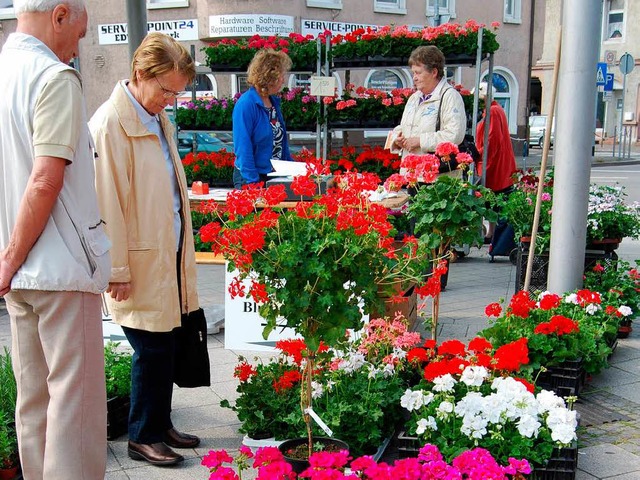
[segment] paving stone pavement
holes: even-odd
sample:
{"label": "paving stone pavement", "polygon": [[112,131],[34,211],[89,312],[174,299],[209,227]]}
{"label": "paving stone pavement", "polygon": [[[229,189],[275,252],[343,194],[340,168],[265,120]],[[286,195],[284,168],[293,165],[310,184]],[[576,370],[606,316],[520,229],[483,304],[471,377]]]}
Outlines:
{"label": "paving stone pavement", "polygon": [[[159,468],[129,459],[126,450],[126,435],[109,443],[107,480],[142,479],[160,480],[203,479],[208,478],[208,472],[200,464],[201,457],[211,449],[224,448],[233,453],[241,443],[242,435],[237,432],[239,423],[232,411],[219,406],[221,399],[234,400],[236,384],[232,375],[238,354],[253,358],[256,352],[225,350],[224,345],[224,328],[217,333],[208,335],[212,377],[212,386],[193,389],[175,389],[172,414],[176,428],[201,436],[202,444],[197,448],[184,451],[186,462],[174,468]],[[611,358],[611,367],[589,381],[583,402],[604,406],[607,412],[617,412],[626,419],[579,428],[579,459],[576,480],[640,480],[640,335],[634,330],[629,338],[619,340],[618,346]],[[438,340],[457,338],[467,341],[486,325],[483,308],[489,303],[511,296],[514,292],[516,270],[506,257],[496,257],[495,263],[490,263],[486,247],[479,249],[473,248],[467,256],[452,264],[447,289],[442,293]],[[201,303],[206,307],[219,309],[223,302],[224,267],[220,265],[198,265],[198,281]],[[640,243],[626,239],[621,245],[618,254],[622,259],[630,261],[640,258]],[[0,348],[10,345],[9,321],[3,302],[0,302]],[[423,312],[430,312],[430,305],[428,301],[420,307]]]}

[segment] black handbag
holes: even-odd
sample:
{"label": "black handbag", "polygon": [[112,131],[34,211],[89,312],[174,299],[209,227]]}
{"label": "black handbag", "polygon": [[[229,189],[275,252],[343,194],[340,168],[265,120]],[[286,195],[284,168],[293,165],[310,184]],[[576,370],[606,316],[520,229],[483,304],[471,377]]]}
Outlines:
{"label": "black handbag", "polygon": [[211,385],[210,374],[210,365],[207,346],[207,326],[204,312],[202,308],[181,316],[181,325],[175,331],[174,383],[180,387],[191,388]]}

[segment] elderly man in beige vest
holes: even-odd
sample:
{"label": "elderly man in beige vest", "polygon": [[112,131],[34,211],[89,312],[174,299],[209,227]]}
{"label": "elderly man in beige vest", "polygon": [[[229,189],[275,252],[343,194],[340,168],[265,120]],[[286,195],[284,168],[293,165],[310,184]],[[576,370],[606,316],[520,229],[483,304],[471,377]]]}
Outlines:
{"label": "elderly man in beige vest", "polygon": [[80,77],[68,64],[78,53],[78,42],[86,33],[87,13],[82,0],[15,0],[14,6],[18,19],[17,31],[9,36],[0,54],[0,90],[4,93],[0,106],[0,295],[4,295],[11,319],[12,357],[18,388],[16,424],[24,480],[103,480],[106,466],[106,404],[100,294],[107,286],[110,270],[109,241],[103,230],[95,192],[93,159]]}

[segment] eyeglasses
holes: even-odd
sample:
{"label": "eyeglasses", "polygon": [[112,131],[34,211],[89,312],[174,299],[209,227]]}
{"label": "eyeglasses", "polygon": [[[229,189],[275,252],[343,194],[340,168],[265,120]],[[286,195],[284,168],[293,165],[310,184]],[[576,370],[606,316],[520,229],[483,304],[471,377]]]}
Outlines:
{"label": "eyeglasses", "polygon": [[180,96],[184,93],[182,92],[176,92],[165,88],[160,82],[156,76],[154,76],[154,78],[163,92],[163,97],[167,99],[171,98],[175,98]]}

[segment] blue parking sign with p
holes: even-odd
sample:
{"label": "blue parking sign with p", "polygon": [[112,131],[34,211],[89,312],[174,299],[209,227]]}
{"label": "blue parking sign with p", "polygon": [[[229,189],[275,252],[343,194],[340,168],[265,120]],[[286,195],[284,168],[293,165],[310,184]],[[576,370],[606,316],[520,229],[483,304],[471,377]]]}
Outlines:
{"label": "blue parking sign with p", "polygon": [[613,91],[614,78],[614,74],[612,73],[607,73],[606,76],[606,80],[604,86],[604,91],[609,91],[609,92]]}
{"label": "blue parking sign with p", "polygon": [[606,82],[607,72],[607,64],[602,62],[598,62],[597,65],[596,80],[596,84],[599,86],[604,86]]}

